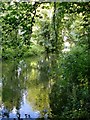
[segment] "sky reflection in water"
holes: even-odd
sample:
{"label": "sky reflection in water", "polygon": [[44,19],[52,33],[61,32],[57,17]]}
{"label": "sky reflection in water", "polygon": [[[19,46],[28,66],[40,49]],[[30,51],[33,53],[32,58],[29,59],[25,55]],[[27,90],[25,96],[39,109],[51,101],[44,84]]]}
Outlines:
{"label": "sky reflection in water", "polygon": [[[49,98],[49,94],[53,81],[50,72],[55,65],[55,60],[53,56],[49,56],[48,59],[45,55],[44,57],[33,58],[33,59],[30,58],[16,62],[16,61],[8,63],[9,62],[3,62],[3,79],[2,96],[2,100],[6,108],[8,108],[10,112],[9,117],[12,118],[16,118],[17,116],[17,109],[16,109],[18,106],[18,111],[20,112],[21,118],[25,118],[25,114],[27,114],[31,116],[31,118],[35,118],[42,117],[44,114],[44,110],[48,111],[48,115],[50,113]],[[13,109],[12,111],[10,110]]]}

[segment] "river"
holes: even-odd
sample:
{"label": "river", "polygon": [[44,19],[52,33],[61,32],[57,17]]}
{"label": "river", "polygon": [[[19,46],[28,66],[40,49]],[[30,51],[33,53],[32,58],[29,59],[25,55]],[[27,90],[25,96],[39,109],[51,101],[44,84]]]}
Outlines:
{"label": "river", "polygon": [[[5,111],[5,110],[8,111],[9,115],[9,118],[17,118],[17,114],[19,111],[20,117],[20,118],[24,118],[28,117],[35,118],[41,118],[45,116],[45,115],[50,116],[51,112],[49,101],[49,94],[51,90],[52,85],[54,84],[53,77],[55,77],[52,72],[55,66],[55,63],[57,63],[55,55],[42,55],[40,56],[32,57],[21,59],[16,59],[12,61],[8,60],[9,61],[3,61],[2,64],[2,103],[0,109],[2,115]],[[4,117],[6,117],[5,115]]]}

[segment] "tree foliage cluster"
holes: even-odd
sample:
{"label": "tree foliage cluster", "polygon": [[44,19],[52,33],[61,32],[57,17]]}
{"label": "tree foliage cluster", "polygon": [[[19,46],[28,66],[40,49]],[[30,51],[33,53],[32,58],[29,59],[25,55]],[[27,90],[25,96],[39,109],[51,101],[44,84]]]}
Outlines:
{"label": "tree foliage cluster", "polygon": [[[59,60],[59,69],[60,71],[57,76],[58,76],[50,94],[50,103],[52,111],[52,116],[56,118],[56,119],[60,119],[78,120],[89,120],[90,116],[90,77],[89,73],[90,59],[89,55],[90,51],[89,29],[90,28],[89,23],[89,8],[90,4],[88,3],[62,3],[62,6],[60,2],[60,4],[58,4],[58,10],[59,8],[58,14],[62,15],[61,14],[61,7],[65,14],[67,15],[65,16],[68,21],[66,21],[65,27],[67,30],[67,37],[70,39],[68,40],[71,44],[71,48],[70,51],[63,54],[58,58]],[[62,16],[64,17],[64,13]]]}
{"label": "tree foliage cluster", "polygon": [[30,42],[32,31],[32,27],[35,22],[34,18],[36,14],[36,10],[38,6],[38,3],[36,3],[32,5],[31,3],[23,2],[18,3],[16,2],[13,3],[9,2],[10,3],[6,2],[6,3],[1,2],[1,11],[2,9],[1,15],[1,19],[2,27],[1,25],[2,33],[2,57],[5,59],[12,59],[16,57],[22,57],[24,54],[26,50],[28,54],[29,53],[29,49],[31,46],[31,40]]}

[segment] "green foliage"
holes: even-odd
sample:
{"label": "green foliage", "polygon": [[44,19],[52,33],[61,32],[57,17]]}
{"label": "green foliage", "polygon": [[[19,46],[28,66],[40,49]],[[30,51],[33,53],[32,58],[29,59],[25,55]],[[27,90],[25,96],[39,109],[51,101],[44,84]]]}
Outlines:
{"label": "green foliage", "polygon": [[88,64],[88,56],[87,52],[84,51],[86,50],[80,47],[76,47],[72,49],[70,53],[66,54],[62,59],[62,63],[60,60],[61,65],[60,66],[60,72],[59,74],[61,75],[58,79],[56,83],[54,85],[52,89],[52,91],[50,95],[50,99],[51,103],[50,103],[52,111],[52,114],[63,117],[64,118],[70,118],[74,119],[83,118],[88,119],[89,115],[88,111],[87,110],[87,106],[88,102],[87,100],[89,95],[88,88],[88,80],[87,76]]}
{"label": "green foliage", "polygon": [[[23,2],[17,3],[18,2],[11,3],[13,2],[7,3],[5,3],[1,2],[1,8],[2,10],[1,15],[1,19],[2,27],[1,25],[2,33],[2,49],[3,53],[2,56],[4,59],[8,59],[12,58],[12,60],[15,56],[20,57],[22,57],[24,53],[23,49],[25,48],[24,46],[30,47],[31,42],[30,42],[32,31],[32,27],[34,23],[34,19],[36,12],[35,12],[38,5],[38,3],[35,3],[33,6],[32,3]],[[25,49],[25,53],[26,51],[28,49]]]}
{"label": "green foliage", "polygon": [[[88,26],[84,27],[84,24],[89,24],[88,13],[89,8],[89,3],[60,3],[58,4],[59,12],[57,12],[58,16],[58,17],[60,21],[60,15],[65,19],[61,19],[61,21],[64,25],[63,26],[65,27],[62,27],[65,33],[63,34],[68,37],[68,41],[71,43],[71,47],[70,52],[63,53],[60,56],[58,64],[59,64],[59,73],[56,75],[58,76],[52,88],[50,95],[50,106],[52,110],[52,116],[57,118],[64,119],[76,120],[80,120],[84,119],[85,120],[89,120],[90,116],[90,106],[89,108],[90,102],[90,81],[89,68],[90,64],[89,59],[90,59],[89,54],[88,55],[90,48],[89,37],[88,33],[90,32],[88,30],[90,26]],[[64,22],[68,19],[69,20],[65,25]],[[60,13],[62,11],[66,14],[61,14]],[[74,34],[70,34],[70,32],[72,33]],[[65,9],[68,8],[70,9]]]}
{"label": "green foliage", "polygon": [[[88,1],[87,3],[83,2],[82,3],[76,2],[69,2],[71,3],[66,2],[42,3],[35,2],[35,4],[24,2],[5,3],[1,2],[1,8],[2,12],[0,13],[1,18],[0,22],[2,23],[1,27],[2,33],[2,58],[7,59],[12,59],[23,58],[28,57],[34,55],[39,55],[45,52],[48,57],[49,58],[45,57],[45,61],[44,59],[39,65],[40,78],[39,76],[40,83],[42,81],[47,81],[51,82],[52,89],[50,95],[50,105],[52,112],[52,116],[57,118],[64,119],[78,120],[79,119],[90,119],[90,80],[89,67],[90,59],[89,55],[90,49],[89,31],[90,27],[89,22],[90,19],[89,14],[89,8],[90,4]],[[3,94],[3,99],[7,98],[6,105],[11,107],[8,101],[10,101],[13,96],[13,92],[9,91],[11,95],[11,98],[7,97],[9,93],[5,94],[4,91],[10,90],[7,79],[3,79],[7,84],[4,89]],[[64,46],[65,42],[71,44],[67,51],[64,51],[66,46]],[[54,59],[54,55],[53,53],[52,57],[47,53],[51,53],[50,52],[54,53],[58,53],[58,57]],[[17,80],[12,79],[13,83],[18,84]],[[20,95],[19,93],[15,100],[19,99]],[[47,13],[51,12],[50,17]],[[44,94],[39,95],[43,98]],[[32,75],[32,80],[35,77]],[[17,105],[17,102],[15,102],[14,105]],[[33,73],[35,76],[35,69]],[[19,88],[17,87],[17,88],[19,92]],[[36,102],[39,104],[41,103]],[[17,93],[17,91],[14,92]],[[39,101],[39,99],[36,100]],[[7,78],[10,79],[12,78]]]}

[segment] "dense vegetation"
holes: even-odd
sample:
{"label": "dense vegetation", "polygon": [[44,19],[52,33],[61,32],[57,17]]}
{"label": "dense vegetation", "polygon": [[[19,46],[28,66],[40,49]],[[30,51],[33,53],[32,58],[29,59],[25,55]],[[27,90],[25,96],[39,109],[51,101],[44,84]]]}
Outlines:
{"label": "dense vegetation", "polygon": [[2,10],[0,15],[1,17],[0,21],[2,24],[1,23],[2,37],[2,59],[5,60],[9,60],[20,59],[25,57],[29,57],[35,55],[40,55],[44,53],[48,56],[48,53],[57,54],[57,60],[52,64],[53,68],[50,72],[53,76],[52,80],[53,78],[54,85],[53,83],[52,89],[50,93],[50,104],[52,116],[53,117],[63,120],[63,119],[76,120],[80,119],[83,120],[89,120],[90,116],[90,84],[89,63],[90,59],[89,55],[90,51],[90,42],[89,38],[90,36],[89,32],[90,24],[89,26],[90,17],[89,13],[90,7],[90,3],[88,2],[69,2],[60,2],[62,3],[56,2],[47,3],[37,2],[33,2],[35,3],[29,2],[16,2],[12,3],[12,2],[5,3],[1,2],[0,4],[1,6],[1,10]]}

